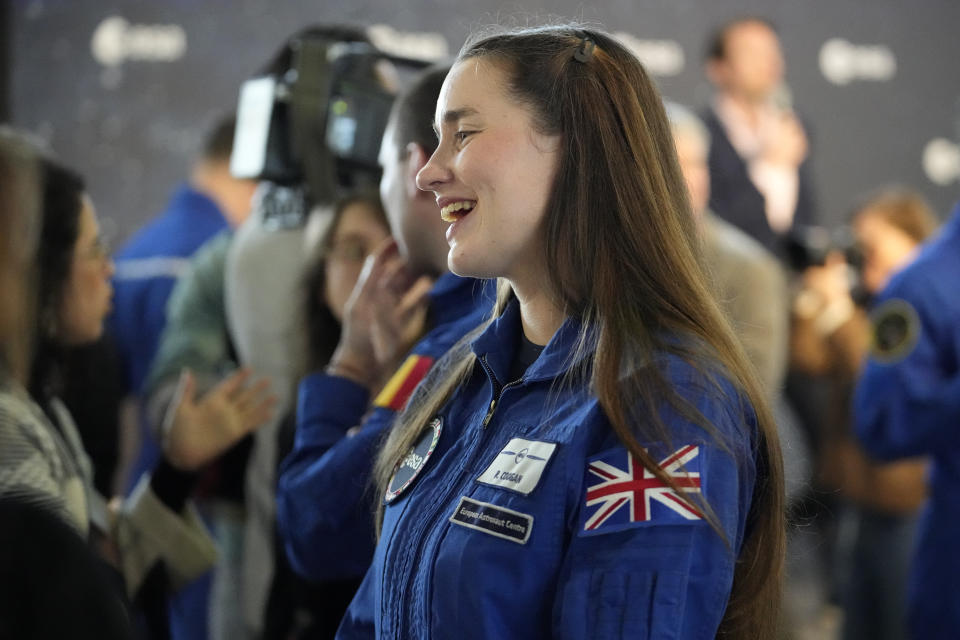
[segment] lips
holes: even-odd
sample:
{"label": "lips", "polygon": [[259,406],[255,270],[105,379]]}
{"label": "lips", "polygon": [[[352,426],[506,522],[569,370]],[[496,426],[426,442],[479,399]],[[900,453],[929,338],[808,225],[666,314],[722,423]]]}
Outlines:
{"label": "lips", "polygon": [[466,200],[456,200],[448,203],[441,207],[440,213],[442,220],[452,223],[466,216],[476,205],[476,201]]}

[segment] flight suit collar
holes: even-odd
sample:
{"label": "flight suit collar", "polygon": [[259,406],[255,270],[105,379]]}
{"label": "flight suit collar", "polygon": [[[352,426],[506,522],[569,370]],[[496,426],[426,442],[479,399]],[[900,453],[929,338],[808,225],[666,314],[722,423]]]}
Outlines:
{"label": "flight suit collar", "polygon": [[[578,318],[568,316],[545,347],[543,351],[523,376],[524,382],[556,379],[594,352],[593,330],[586,331],[585,349],[580,350],[576,348],[580,340],[582,324]],[[503,384],[511,381],[506,380],[518,343],[521,330],[520,310],[518,301],[513,298],[501,315],[492,322],[471,344],[472,351],[484,361],[499,383]]]}

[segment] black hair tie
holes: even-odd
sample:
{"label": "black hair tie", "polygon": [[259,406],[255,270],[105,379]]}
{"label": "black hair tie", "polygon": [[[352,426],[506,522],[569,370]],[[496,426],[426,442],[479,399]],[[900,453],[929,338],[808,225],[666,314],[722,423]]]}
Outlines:
{"label": "black hair tie", "polygon": [[574,53],[573,58],[580,63],[588,63],[593,56],[593,53],[596,46],[595,42],[590,37],[585,35],[582,39]]}

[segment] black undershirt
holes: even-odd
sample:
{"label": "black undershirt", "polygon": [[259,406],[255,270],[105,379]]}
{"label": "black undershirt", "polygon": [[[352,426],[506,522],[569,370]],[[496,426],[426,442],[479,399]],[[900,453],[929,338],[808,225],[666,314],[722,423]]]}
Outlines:
{"label": "black undershirt", "polygon": [[521,330],[514,357],[509,374],[509,380],[512,381],[520,379],[526,371],[536,360],[545,348],[543,345],[537,345],[526,338]]}

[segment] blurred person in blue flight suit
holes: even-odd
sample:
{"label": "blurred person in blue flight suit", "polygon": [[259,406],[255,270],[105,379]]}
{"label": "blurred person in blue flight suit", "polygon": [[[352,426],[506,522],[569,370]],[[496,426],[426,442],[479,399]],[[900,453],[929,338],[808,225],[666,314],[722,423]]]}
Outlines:
{"label": "blurred person in blue flight suit", "polygon": [[135,233],[115,255],[114,306],[107,323],[122,356],[128,387],[132,393],[139,394],[154,357],[166,318],[167,302],[178,277],[186,270],[191,256],[205,242],[224,229],[239,226],[247,217],[256,185],[254,181],[234,178],[230,173],[229,165],[236,122],[233,116],[218,121],[209,133],[187,181],[178,187],[163,211]]}
{"label": "blurred person in blue flight suit", "polygon": [[[249,214],[256,181],[234,178],[229,169],[236,119],[232,116],[219,120],[209,132],[185,184],[178,187],[163,211],[135,233],[117,253],[115,259],[114,302],[107,329],[116,346],[127,391],[139,400],[159,346],[162,333],[167,323],[167,304],[178,278],[188,271],[191,258],[202,245],[222,231],[239,226]],[[171,610],[171,631],[175,639],[207,638],[206,610],[210,579],[209,574],[178,596]],[[149,424],[145,407],[138,403],[135,410],[138,422],[137,454],[127,472],[125,491],[131,491],[141,476],[153,468],[160,457],[155,425]]]}
{"label": "blurred person in blue flight suit", "polygon": [[856,432],[865,449],[877,458],[887,460],[922,455],[930,456],[929,500],[922,513],[907,592],[909,632],[916,638],[956,638],[960,631],[960,593],[955,587],[960,570],[960,494],[960,439],[957,428],[960,423],[960,249],[960,206],[956,207],[936,238],[923,247],[915,261],[891,279],[880,295],[872,315],[873,339],[870,356],[855,392],[854,409]]}

